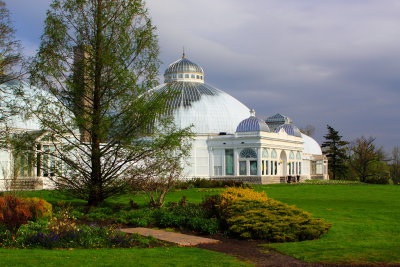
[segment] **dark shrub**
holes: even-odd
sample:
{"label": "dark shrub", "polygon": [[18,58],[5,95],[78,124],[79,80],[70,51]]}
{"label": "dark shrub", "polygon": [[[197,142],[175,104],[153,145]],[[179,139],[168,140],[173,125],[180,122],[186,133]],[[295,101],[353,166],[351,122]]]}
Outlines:
{"label": "dark shrub", "polygon": [[188,203],[184,206],[172,206],[168,208],[164,209],[160,209],[155,211],[154,216],[157,226],[162,227],[174,227],[184,229],[192,230],[201,233],[208,234],[212,234],[217,233],[219,228],[218,221],[216,218],[210,218],[205,210],[201,206],[197,204]]}

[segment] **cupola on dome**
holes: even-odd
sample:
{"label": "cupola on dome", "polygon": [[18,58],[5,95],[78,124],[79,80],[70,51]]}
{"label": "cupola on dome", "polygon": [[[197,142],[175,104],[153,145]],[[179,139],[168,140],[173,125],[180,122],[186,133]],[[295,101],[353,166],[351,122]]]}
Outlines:
{"label": "cupola on dome", "polygon": [[281,125],[275,129],[275,133],[277,133],[282,129],[289,135],[295,136],[297,137],[301,137],[301,133],[299,129],[295,125],[291,124],[285,124]]}
{"label": "cupola on dome", "polygon": [[238,126],[237,127],[236,132],[259,132],[261,131],[266,132],[270,132],[270,130],[267,124],[262,120],[256,117],[255,118],[254,110],[251,110],[251,116],[248,118],[240,122]]}
{"label": "cupola on dome", "polygon": [[177,127],[182,128],[191,127],[192,132],[198,134],[218,134],[221,132],[234,133],[238,124],[249,115],[249,108],[235,98],[225,92],[214,87],[204,82],[204,71],[200,66],[187,59],[183,53],[182,58],[171,64],[169,66],[165,72],[165,83],[158,86],[152,89],[153,92],[167,92],[171,90],[175,91],[175,96],[168,100],[167,107],[167,112],[173,115],[174,122]]}
{"label": "cupola on dome", "polygon": [[183,53],[182,58],[176,61],[169,65],[164,74],[165,83],[176,81],[202,82],[204,82],[204,72],[202,68],[196,64],[186,58],[185,53]]}

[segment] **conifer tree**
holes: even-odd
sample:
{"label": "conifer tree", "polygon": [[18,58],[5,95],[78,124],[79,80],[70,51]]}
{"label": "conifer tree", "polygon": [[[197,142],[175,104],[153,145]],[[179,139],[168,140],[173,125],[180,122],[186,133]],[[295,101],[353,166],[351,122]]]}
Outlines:
{"label": "conifer tree", "polygon": [[47,175],[60,189],[66,189],[76,197],[86,200],[90,206],[97,206],[105,199],[126,190],[126,183],[138,165],[144,173],[151,166],[154,158],[161,153],[174,160],[181,160],[186,154],[186,138],[189,133],[188,129],[176,129],[172,123],[171,118],[163,115],[170,92],[155,94],[147,90],[157,85],[158,65],[158,43],[155,31],[143,1],[139,0],[53,0],[45,22],[45,28],[40,47],[31,67],[31,80],[35,87],[17,93],[32,114],[40,120],[43,130],[42,140],[51,144],[51,148],[40,148],[40,159],[57,158],[56,162],[52,164],[43,163],[42,168],[51,168],[46,173],[58,173],[54,176]]}
{"label": "conifer tree", "polygon": [[328,133],[324,137],[326,141],[322,143],[321,147],[328,159],[329,168],[330,174],[333,180],[344,178],[347,172],[348,167],[347,166],[346,161],[348,157],[346,152],[348,143],[347,141],[343,141],[341,135],[339,135],[339,132],[332,127],[327,124]]}

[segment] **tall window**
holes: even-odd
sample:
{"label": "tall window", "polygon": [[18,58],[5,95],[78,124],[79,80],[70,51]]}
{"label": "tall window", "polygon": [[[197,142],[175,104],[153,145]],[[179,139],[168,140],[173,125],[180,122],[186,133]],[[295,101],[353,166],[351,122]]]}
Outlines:
{"label": "tall window", "polygon": [[228,175],[234,175],[234,153],[233,149],[226,149],[225,152],[225,174]]}
{"label": "tall window", "polygon": [[257,175],[257,161],[250,161],[250,175]]}
{"label": "tall window", "polygon": [[247,175],[247,162],[245,161],[239,161],[239,175]]}

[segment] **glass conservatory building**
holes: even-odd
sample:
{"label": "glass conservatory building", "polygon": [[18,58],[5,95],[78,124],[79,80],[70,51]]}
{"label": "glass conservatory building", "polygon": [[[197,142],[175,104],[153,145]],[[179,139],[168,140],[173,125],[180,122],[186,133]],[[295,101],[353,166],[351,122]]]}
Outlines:
{"label": "glass conservatory building", "polygon": [[[295,126],[290,118],[280,114],[276,114],[264,120],[256,117],[255,111],[251,110],[238,100],[223,91],[205,83],[205,74],[202,68],[186,58],[184,54],[182,58],[169,65],[164,74],[165,83],[150,90],[162,92],[171,88],[178,93],[168,102],[168,113],[173,115],[174,123],[181,128],[191,127],[194,134],[190,156],[184,167],[184,175],[185,179],[198,178],[239,180],[254,183],[281,183],[289,181],[311,179],[328,179],[327,168],[327,160],[316,141],[303,133]],[[2,148],[0,152],[0,191],[9,186],[20,189],[40,189],[53,187],[49,177],[53,175],[29,163],[29,153],[20,158],[13,157],[12,151]],[[37,141],[39,149],[51,149],[51,145],[41,140],[41,129],[37,120],[27,120],[22,116],[17,116],[6,126],[14,131],[31,134]],[[43,160],[39,165],[45,166],[55,164],[51,159]],[[13,178],[9,177],[13,169]]]}
{"label": "glass conservatory building", "polygon": [[315,140],[304,134],[295,126],[290,118],[280,114],[273,115],[265,120],[256,117],[255,111],[251,110],[238,100],[223,91],[209,85],[205,83],[205,74],[202,68],[186,58],[184,53],[182,58],[169,65],[164,74],[165,83],[153,89],[157,91],[167,90],[167,88],[173,88],[177,92],[177,96],[168,105],[177,126],[182,128],[191,126],[195,136],[192,145],[191,155],[185,167],[185,175],[186,179],[195,178],[226,179],[239,180],[255,183],[277,183],[296,180],[313,179],[328,179],[326,158],[322,153],[321,148]]}

